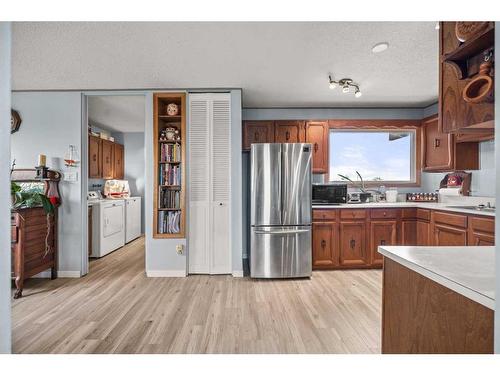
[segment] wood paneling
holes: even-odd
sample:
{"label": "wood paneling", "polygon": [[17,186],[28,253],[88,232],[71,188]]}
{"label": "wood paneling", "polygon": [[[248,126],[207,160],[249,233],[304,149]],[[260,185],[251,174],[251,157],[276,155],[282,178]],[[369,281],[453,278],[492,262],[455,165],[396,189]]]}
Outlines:
{"label": "wood paneling", "polygon": [[395,353],[427,354],[493,353],[493,323],[494,315],[493,311],[421,275],[385,257],[384,262],[383,293],[382,333],[382,353],[388,354]]}
{"label": "wood paneling", "polygon": [[371,265],[382,265],[383,261],[383,257],[378,251],[378,246],[392,246],[397,245],[397,228],[398,224],[397,220],[386,220],[382,221],[370,221],[370,238],[371,260]]}
{"label": "wood paneling", "polygon": [[275,134],[274,138],[274,142],[279,143],[300,143],[305,142],[305,122],[303,121],[289,120],[291,121],[280,120],[282,121],[274,121],[274,130]]}
{"label": "wood paneling", "polygon": [[102,144],[102,179],[114,179],[114,143],[104,139],[101,140]]}
{"label": "wood paneling", "polygon": [[349,266],[362,266],[369,265],[370,261],[366,243],[366,223],[363,221],[341,221],[339,229],[340,233],[339,235],[340,241],[340,265]]}
{"label": "wood paneling", "polygon": [[306,142],[312,144],[313,154],[313,162],[312,173],[328,173],[328,151],[329,139],[328,129],[329,129],[327,121],[306,121]]}
{"label": "wood paneling", "polygon": [[330,222],[313,222],[312,227],[313,234],[312,239],[312,257],[313,259],[312,264],[314,269],[329,268],[338,264],[338,258],[339,256],[337,247],[338,239],[338,224]]}
{"label": "wood paneling", "polygon": [[113,168],[114,178],[117,179],[124,179],[124,146],[120,144],[114,143],[113,146],[113,158],[114,164]]}
{"label": "wood paneling", "polygon": [[242,149],[247,151],[251,149],[251,144],[256,143],[272,143],[275,141],[274,132],[274,121],[243,121],[243,136]]}
{"label": "wood paneling", "polygon": [[100,138],[90,135],[89,138],[89,154],[88,159],[89,167],[88,165],[89,171],[89,178],[101,178],[102,174],[102,142]]}

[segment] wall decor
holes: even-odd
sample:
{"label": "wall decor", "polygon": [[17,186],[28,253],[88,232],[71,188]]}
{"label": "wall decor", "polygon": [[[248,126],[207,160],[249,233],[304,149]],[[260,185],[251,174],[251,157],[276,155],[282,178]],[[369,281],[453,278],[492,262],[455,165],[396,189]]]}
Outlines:
{"label": "wall decor", "polygon": [[179,109],[178,105],[174,103],[171,103],[167,105],[167,115],[170,116],[174,116],[178,115],[179,111]]}
{"label": "wall decor", "polygon": [[12,134],[18,131],[22,122],[19,112],[13,109],[11,109],[11,134]]}

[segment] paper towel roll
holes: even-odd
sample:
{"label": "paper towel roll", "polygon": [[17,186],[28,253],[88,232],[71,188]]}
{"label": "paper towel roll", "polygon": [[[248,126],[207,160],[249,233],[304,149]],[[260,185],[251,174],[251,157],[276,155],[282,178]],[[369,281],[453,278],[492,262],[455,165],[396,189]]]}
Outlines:
{"label": "paper towel roll", "polygon": [[456,187],[454,188],[443,188],[439,189],[439,194],[445,196],[458,196],[462,195],[461,192],[461,187]]}

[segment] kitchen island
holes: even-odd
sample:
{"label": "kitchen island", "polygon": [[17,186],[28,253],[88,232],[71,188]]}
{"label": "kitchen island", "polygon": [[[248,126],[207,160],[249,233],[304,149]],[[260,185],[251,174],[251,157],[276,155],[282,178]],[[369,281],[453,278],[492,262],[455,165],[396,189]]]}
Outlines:
{"label": "kitchen island", "polygon": [[493,329],[495,294],[494,246],[464,246],[442,247],[414,246],[379,246],[378,251],[384,257],[382,323],[382,353],[493,353]]}

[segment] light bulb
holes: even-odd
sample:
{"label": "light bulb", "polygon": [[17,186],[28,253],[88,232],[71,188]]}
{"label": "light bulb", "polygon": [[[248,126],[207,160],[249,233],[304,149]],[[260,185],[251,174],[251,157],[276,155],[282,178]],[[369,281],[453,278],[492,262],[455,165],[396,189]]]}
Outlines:
{"label": "light bulb", "polygon": [[336,86],[335,81],[334,83],[333,81],[329,83],[329,88],[333,90],[334,88],[335,90]]}
{"label": "light bulb", "polygon": [[349,86],[345,85],[345,87],[344,85],[342,91],[343,93],[347,93],[351,90],[349,90]]}
{"label": "light bulb", "polygon": [[356,98],[360,98],[362,95],[361,91],[358,90],[355,92],[355,96]]}

